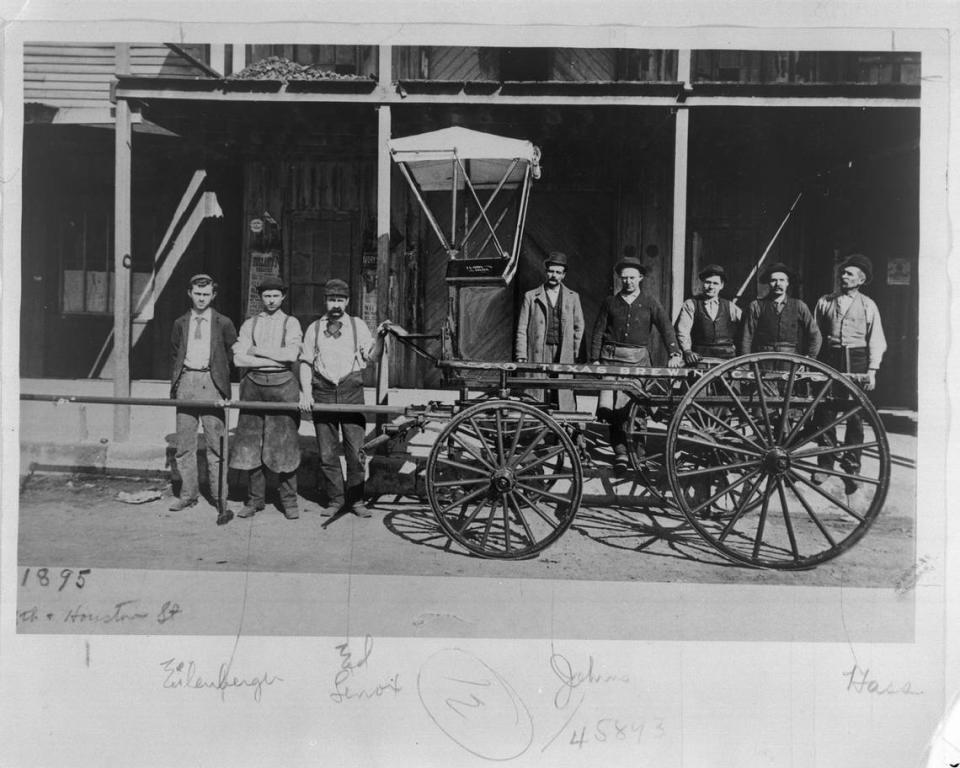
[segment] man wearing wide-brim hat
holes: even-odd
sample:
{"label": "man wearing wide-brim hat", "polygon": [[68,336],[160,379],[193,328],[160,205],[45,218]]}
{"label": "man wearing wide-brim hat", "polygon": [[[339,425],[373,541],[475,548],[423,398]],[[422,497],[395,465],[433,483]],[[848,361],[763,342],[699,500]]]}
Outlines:
{"label": "man wearing wide-brim hat", "polygon": [[[545,276],[543,284],[525,293],[518,318],[514,350],[516,362],[573,363],[577,361],[585,328],[584,318],[579,294],[562,284],[567,272],[568,260],[566,254],[556,251],[550,253],[543,262]],[[572,390],[558,390],[558,408],[563,411],[575,410],[575,402]],[[542,392],[538,390],[530,393],[536,397],[542,397]]]}
{"label": "man wearing wide-brim hat", "polygon": [[709,264],[700,271],[698,276],[702,283],[701,293],[685,300],[682,305],[675,324],[678,345],[687,364],[694,365],[704,357],[727,359],[736,355],[736,344],[742,312],[736,304],[720,296],[726,281],[726,270],[719,264]]}
{"label": "man wearing wide-brim hat", "polygon": [[[243,322],[233,349],[234,365],[245,370],[240,385],[240,401],[297,403],[299,399],[299,381],[293,370],[299,355],[302,335],[300,322],[280,309],[286,294],[286,286],[278,276],[266,276],[257,287],[264,310]],[[296,474],[301,458],[298,433],[300,417],[296,408],[289,411],[258,411],[240,410],[235,438],[231,444],[230,467],[248,471],[249,485],[248,500],[236,517],[250,517],[265,508],[266,482],[265,470],[276,474],[282,510],[287,519],[299,518]]]}
{"label": "man wearing wide-brim hat", "polygon": [[[815,308],[815,319],[825,338],[821,358],[840,372],[866,374],[867,378],[863,386],[868,392],[875,388],[877,373],[887,346],[878,309],[874,301],[862,293],[861,288],[872,280],[873,270],[871,260],[861,253],[852,253],[839,264],[839,289],[820,298]],[[839,458],[840,466],[847,475],[844,479],[847,492],[856,491],[857,483],[850,476],[860,473],[861,449],[849,448]],[[844,444],[850,446],[861,444],[863,440],[862,418],[856,413],[846,421]],[[820,454],[817,463],[830,472],[833,467],[837,454]],[[830,429],[826,436],[827,444],[836,445],[835,429]],[[813,475],[813,481],[821,483],[826,480],[827,472]],[[828,419],[824,409],[819,415],[821,419]]]}
{"label": "man wearing wide-brim hat", "polygon": [[[780,352],[800,354],[816,357],[820,349],[822,341],[819,329],[809,308],[800,300],[788,296],[788,289],[792,279],[792,272],[784,263],[773,263],[761,273],[761,281],[767,283],[769,290],[765,298],[752,301],[744,316],[741,344],[741,350],[744,355],[753,352]],[[767,368],[775,369],[782,366],[771,364]]]}
{"label": "man wearing wide-brim hat", "polygon": [[[670,354],[668,365],[673,368],[682,366],[682,357],[671,322],[657,298],[640,290],[647,269],[639,259],[628,254],[616,264],[615,270],[621,281],[621,290],[603,300],[593,329],[589,358],[594,363],[639,366],[649,366],[651,360],[648,346],[653,328],[657,328]],[[626,426],[629,399],[627,395],[606,390],[601,393],[597,416],[610,422],[610,441],[614,451],[614,468],[623,469],[629,465]]]}

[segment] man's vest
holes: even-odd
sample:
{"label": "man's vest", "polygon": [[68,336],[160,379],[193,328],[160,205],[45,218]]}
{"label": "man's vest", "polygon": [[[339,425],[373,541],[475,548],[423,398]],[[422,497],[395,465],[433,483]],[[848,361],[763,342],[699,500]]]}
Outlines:
{"label": "man's vest", "polygon": [[771,300],[761,301],[761,310],[753,340],[753,351],[772,351],[764,348],[776,347],[776,351],[796,351],[799,337],[798,328],[799,322],[798,299],[786,298],[781,313],[777,313],[775,303]]}
{"label": "man's vest", "polygon": [[718,298],[718,309],[716,318],[710,318],[705,306],[706,302],[703,298],[696,298],[693,324],[691,330],[691,339],[694,350],[701,354],[708,354],[726,351],[734,345],[734,324],[731,318],[729,300]]}

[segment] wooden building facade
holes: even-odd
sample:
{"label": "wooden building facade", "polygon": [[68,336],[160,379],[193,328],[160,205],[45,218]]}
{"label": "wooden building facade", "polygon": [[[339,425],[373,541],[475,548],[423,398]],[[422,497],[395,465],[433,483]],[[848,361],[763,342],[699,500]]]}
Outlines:
{"label": "wooden building facade", "polygon": [[[741,286],[799,194],[800,199],[767,258],[787,261],[799,271],[796,293],[809,303],[833,287],[836,260],[854,249],[869,254],[878,273],[868,291],[880,303],[892,348],[876,396],[881,404],[915,408],[919,191],[919,56],[911,54],[673,51],[578,49],[250,45],[169,47],[167,67],[145,72],[130,66],[138,46],[125,46],[106,82],[116,99],[96,107],[115,120],[121,106],[131,111],[130,214],[126,224],[113,214],[123,158],[112,130],[57,119],[56,99],[41,90],[39,65],[52,65],[49,46],[36,47],[27,106],[24,157],[24,299],[21,328],[24,376],[114,376],[111,359],[101,351],[118,314],[109,284],[117,280],[112,233],[125,226],[131,238],[129,281],[132,309],[128,377],[162,379],[169,375],[166,357],[170,325],[186,309],[185,280],[196,271],[214,272],[220,283],[218,308],[240,321],[248,310],[251,284],[272,257],[290,285],[290,308],[305,324],[321,313],[322,282],[336,275],[352,284],[352,309],[373,324],[387,317],[416,332],[435,332],[451,313],[457,316],[461,355],[474,359],[509,360],[519,297],[540,281],[542,256],[555,249],[571,257],[567,284],[580,292],[589,327],[604,296],[616,287],[612,266],[626,252],[637,252],[649,267],[646,285],[674,316],[702,264],[718,260],[730,271],[729,296]],[[389,158],[386,140],[454,125],[530,140],[542,149],[543,176],[533,187],[518,273],[510,286],[464,289],[453,307],[445,278],[447,257]],[[430,387],[436,373],[411,354],[397,350],[392,384]],[[304,70],[303,80],[289,75],[291,62]],[[746,287],[745,300],[757,295],[755,280]],[[103,256],[103,270],[88,266]]]}

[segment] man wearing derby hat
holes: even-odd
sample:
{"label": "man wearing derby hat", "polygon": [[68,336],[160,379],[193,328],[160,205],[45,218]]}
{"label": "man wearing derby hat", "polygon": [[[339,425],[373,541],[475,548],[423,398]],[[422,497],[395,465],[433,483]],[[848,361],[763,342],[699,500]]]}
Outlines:
{"label": "man wearing derby hat", "polygon": [[[815,318],[825,340],[821,358],[840,372],[867,374],[867,379],[862,387],[870,392],[875,388],[877,372],[887,346],[878,310],[874,301],[860,291],[872,278],[872,262],[860,252],[848,256],[839,266],[839,290],[821,297],[815,308]],[[849,475],[843,479],[848,493],[855,491],[858,486],[849,476],[860,473],[861,449],[848,449],[840,459],[840,467]],[[846,421],[844,444],[850,446],[863,443],[863,426],[860,414],[855,414]],[[823,454],[817,457],[819,466],[832,471],[835,456]],[[836,429],[830,429],[824,437],[828,444],[836,445]],[[812,478],[815,483],[824,483],[826,473],[816,473]],[[829,415],[824,408],[817,416],[824,423],[829,423]]]}
{"label": "man wearing derby hat", "polygon": [[[671,324],[660,302],[654,296],[641,292],[641,285],[647,270],[639,259],[628,254],[616,264],[615,270],[621,281],[621,291],[604,299],[593,329],[589,359],[598,363],[638,366],[650,366],[649,340],[654,326],[658,329],[670,355],[668,363],[669,367],[681,367],[682,356]],[[614,468],[625,469],[628,464],[626,424],[629,399],[627,395],[606,390],[601,392],[597,415],[610,423],[610,441],[614,451]]]}
{"label": "man wearing derby hat", "polygon": [[[339,279],[329,279],[325,285],[325,314],[307,327],[300,352],[300,408],[305,412],[310,412],[314,404],[341,404],[364,405],[363,371],[377,350],[370,330],[362,319],[345,313],[350,293],[347,283]],[[331,517],[346,507],[361,519],[372,516],[364,504],[364,486],[365,472],[361,451],[366,430],[366,421],[363,413],[318,413],[313,415],[320,460],[321,480],[327,499],[327,506],[320,514]],[[339,458],[341,435],[346,465],[346,487]]]}
{"label": "man wearing derby hat", "polygon": [[723,359],[732,358],[736,353],[735,344],[742,313],[737,305],[719,295],[726,281],[726,274],[722,265],[710,264],[700,271],[699,278],[702,282],[702,293],[683,301],[675,326],[678,344],[688,365],[696,365],[703,356]]}
{"label": "man wearing derby hat", "polygon": [[[579,295],[562,284],[567,271],[567,256],[561,252],[551,252],[543,262],[545,277],[542,285],[525,293],[521,307],[515,339],[515,358],[517,362],[572,363],[577,361],[584,332],[584,318]],[[576,408],[572,390],[559,390],[558,395],[558,405],[561,411],[571,411]]]}
{"label": "man wearing derby hat", "polygon": [[[297,403],[299,399],[298,379],[293,370],[299,355],[303,332],[297,319],[284,313],[281,306],[286,294],[285,285],[279,277],[269,276],[260,281],[258,289],[264,310],[243,322],[233,350],[235,366],[245,369],[240,385],[240,400],[247,401]],[[251,517],[265,507],[266,469],[277,475],[282,512],[287,519],[299,518],[296,472],[300,464],[299,429],[300,414],[296,409],[289,411],[263,411],[241,410],[230,456],[230,467],[249,471],[249,497],[244,507],[237,513],[237,517]]]}
{"label": "man wearing derby hat", "polygon": [[[172,370],[171,375],[171,398],[182,400],[218,400],[231,398],[230,371],[231,348],[238,336],[233,322],[209,306],[216,297],[217,284],[208,274],[198,274],[191,277],[187,293],[193,307],[174,322],[171,337]],[[203,425],[211,499],[220,500],[222,445],[225,428],[222,411],[215,409],[198,410],[178,407],[176,411],[177,442],[176,465],[182,481],[180,495],[170,507],[170,511],[181,511],[197,504],[199,493],[197,458],[197,424]],[[233,514],[221,507],[217,521],[221,525],[229,521]]]}
{"label": "man wearing derby hat", "polygon": [[[820,350],[822,339],[819,329],[809,308],[801,300],[787,296],[792,274],[788,267],[780,262],[769,266],[761,275],[761,280],[769,285],[769,290],[765,298],[752,301],[744,316],[741,350],[744,355],[753,352],[781,352],[802,354],[815,358]],[[775,369],[783,366],[772,364],[768,368]]]}

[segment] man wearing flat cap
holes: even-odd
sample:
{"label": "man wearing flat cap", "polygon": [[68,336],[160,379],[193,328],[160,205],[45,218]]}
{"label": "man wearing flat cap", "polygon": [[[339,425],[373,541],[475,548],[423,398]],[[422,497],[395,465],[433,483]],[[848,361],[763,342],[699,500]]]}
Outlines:
{"label": "man wearing flat cap", "polygon": [[[257,287],[264,310],[243,322],[233,350],[235,366],[245,369],[240,385],[240,400],[297,404],[299,398],[298,379],[293,370],[299,355],[302,338],[301,327],[297,319],[283,312],[281,306],[286,294],[285,285],[279,277],[267,276]],[[237,517],[250,517],[265,508],[266,470],[276,474],[282,511],[287,519],[299,518],[296,474],[300,461],[299,434],[299,412],[294,409],[289,411],[263,411],[241,410],[230,456],[230,467],[249,471],[249,497],[244,507],[237,513]]]}
{"label": "man wearing flat cap", "polygon": [[[561,252],[551,252],[543,262],[545,277],[542,285],[525,293],[520,311],[515,338],[515,358],[517,362],[573,363],[577,360],[584,332],[584,318],[579,295],[562,284],[567,270],[567,256]],[[563,411],[575,411],[575,402],[572,390],[559,390],[558,395],[558,408]]]}
{"label": "man wearing flat cap", "polygon": [[707,266],[698,274],[703,286],[701,293],[683,302],[675,326],[677,341],[687,365],[695,365],[704,357],[727,359],[736,355],[735,345],[742,314],[738,306],[720,295],[726,281],[726,274],[723,266],[712,264]]}
{"label": "man wearing flat cap", "polygon": [[[855,253],[848,256],[839,266],[839,290],[821,297],[815,308],[815,318],[825,340],[821,357],[827,364],[844,373],[867,374],[863,389],[873,391],[876,383],[876,374],[887,346],[878,310],[874,301],[862,293],[861,287],[869,283],[873,273],[871,261],[863,254]],[[863,428],[861,415],[855,414],[846,421],[844,445],[854,445],[863,443]],[[859,448],[845,451],[839,462],[842,469],[849,475],[859,474],[862,452]],[[817,457],[819,466],[829,469],[833,469],[834,455],[823,454]],[[836,429],[830,429],[824,437],[829,444],[836,445]],[[848,492],[856,491],[857,483],[848,476],[844,481]],[[814,482],[821,483],[826,479],[825,473],[816,473],[812,478]],[[829,423],[829,414],[822,412],[817,416],[825,423]]]}
{"label": "man wearing flat cap", "polygon": [[[622,286],[619,292],[604,299],[593,329],[589,359],[598,363],[638,366],[649,366],[651,359],[648,345],[653,327],[658,329],[670,355],[668,363],[669,367],[681,367],[682,357],[673,328],[660,302],[654,296],[641,292],[641,285],[647,270],[640,260],[633,256],[626,256],[616,264],[615,269]],[[626,424],[629,399],[623,392],[603,391],[600,397],[598,416],[610,423],[610,439],[614,452],[615,469],[625,469],[628,463]]]}
{"label": "man wearing flat cap", "polygon": [[[780,352],[801,354],[815,358],[819,352],[822,341],[819,329],[809,308],[801,300],[787,296],[792,273],[783,263],[774,263],[761,274],[761,280],[769,285],[769,290],[765,298],[752,301],[745,314],[741,342],[741,350],[744,355],[753,352]],[[775,363],[768,368],[778,368]]]}
{"label": "man wearing flat cap", "polygon": [[[339,279],[330,279],[325,285],[325,314],[307,327],[300,352],[300,407],[305,412],[310,412],[314,404],[335,404],[364,405],[363,371],[377,350],[372,334],[362,319],[346,313],[350,292],[347,283]],[[317,412],[313,416],[320,458],[321,482],[328,501],[322,515],[333,516],[345,508],[359,517],[368,519],[371,515],[364,504],[365,467],[360,455],[366,431],[366,421],[363,413]],[[346,484],[344,478],[339,457],[341,434],[346,466]]]}
{"label": "man wearing flat cap", "polygon": [[[193,307],[174,322],[171,337],[172,370],[171,375],[171,399],[216,401],[231,398],[230,374],[231,349],[238,336],[233,322],[212,308],[211,304],[216,297],[217,284],[208,274],[197,274],[190,279],[187,293]],[[176,452],[176,465],[182,481],[180,495],[170,507],[170,511],[181,511],[197,504],[199,495],[197,456],[197,441],[198,422],[204,432],[211,499],[219,501],[223,439],[225,427],[222,412],[217,409],[196,409],[177,407],[176,412],[177,443]],[[233,517],[225,508],[219,510],[217,523],[223,525]]]}

